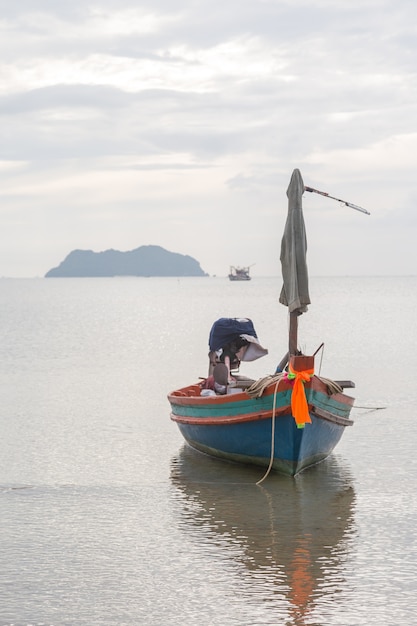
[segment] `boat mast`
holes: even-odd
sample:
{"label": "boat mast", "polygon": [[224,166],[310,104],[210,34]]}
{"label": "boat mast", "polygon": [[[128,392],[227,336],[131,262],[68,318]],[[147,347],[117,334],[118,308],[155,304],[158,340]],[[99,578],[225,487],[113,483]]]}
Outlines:
{"label": "boat mast", "polygon": [[298,311],[296,310],[289,313],[290,318],[289,321],[289,355],[296,355],[298,350],[297,351],[298,337]]}

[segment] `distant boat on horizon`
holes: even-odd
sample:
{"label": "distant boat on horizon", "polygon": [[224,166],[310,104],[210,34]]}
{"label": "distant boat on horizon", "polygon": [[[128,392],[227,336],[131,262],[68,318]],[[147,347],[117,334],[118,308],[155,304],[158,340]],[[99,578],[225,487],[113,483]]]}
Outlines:
{"label": "distant boat on horizon", "polygon": [[250,266],[242,267],[234,266],[230,266],[230,270],[228,276],[230,281],[246,281],[251,280],[250,271]]}

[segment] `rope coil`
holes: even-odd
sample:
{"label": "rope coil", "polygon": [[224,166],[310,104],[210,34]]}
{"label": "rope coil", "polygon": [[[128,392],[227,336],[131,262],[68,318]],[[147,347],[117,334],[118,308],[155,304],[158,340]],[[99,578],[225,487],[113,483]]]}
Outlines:
{"label": "rope coil", "polygon": [[[279,383],[285,374],[285,372],[280,372],[280,373],[272,375],[267,376],[259,379],[253,383],[250,387],[246,389],[247,393],[253,397],[261,397],[263,394],[266,388],[275,383]],[[326,385],[327,391],[329,395],[333,395],[337,393],[343,393],[343,388],[336,382],[330,379],[323,377],[315,375],[316,378]]]}

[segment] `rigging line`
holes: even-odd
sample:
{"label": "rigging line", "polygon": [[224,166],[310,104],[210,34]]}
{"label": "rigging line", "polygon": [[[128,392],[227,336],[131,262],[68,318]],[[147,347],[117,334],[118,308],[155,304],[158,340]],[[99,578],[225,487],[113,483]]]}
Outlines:
{"label": "rigging line", "polygon": [[321,354],[319,368],[319,372],[318,377],[320,377],[323,360],[324,354],[324,343],[322,343],[320,347],[318,349],[315,354],[321,349]]}

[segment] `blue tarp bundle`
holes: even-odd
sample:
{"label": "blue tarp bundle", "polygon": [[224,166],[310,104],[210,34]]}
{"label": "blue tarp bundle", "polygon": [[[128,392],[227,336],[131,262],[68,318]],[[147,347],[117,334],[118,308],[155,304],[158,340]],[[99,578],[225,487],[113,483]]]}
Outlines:
{"label": "blue tarp bundle", "polygon": [[211,351],[216,351],[222,348],[242,335],[248,335],[257,339],[257,335],[252,322],[249,318],[219,318],[213,325],[210,332],[209,341],[209,346]]}

